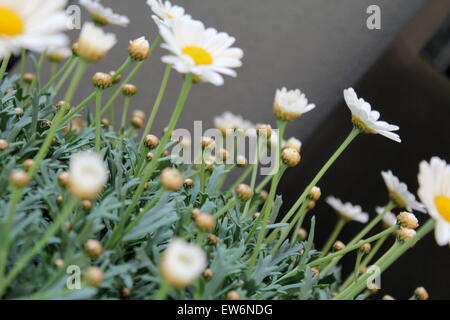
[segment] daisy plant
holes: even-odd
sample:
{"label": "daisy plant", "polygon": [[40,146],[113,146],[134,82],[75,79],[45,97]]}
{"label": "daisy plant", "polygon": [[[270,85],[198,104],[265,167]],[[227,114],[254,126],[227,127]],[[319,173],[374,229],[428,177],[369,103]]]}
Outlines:
{"label": "daisy plant", "polygon": [[[185,12],[184,8],[168,1],[148,0],[148,14],[155,22],[159,35],[150,41],[144,36],[129,40],[122,60],[114,71],[96,69],[90,77],[94,90],[86,97],[80,96],[78,86],[85,78],[88,67],[94,68],[118,42],[115,34],[104,30],[105,25],[125,27],[133,20],[94,0],[80,0],[93,21],[84,23],[77,40],[71,46],[66,34],[65,0],[42,1],[0,0],[0,175],[0,298],[15,299],[350,299],[369,297],[377,288],[366,284],[372,273],[369,265],[374,264],[383,272],[423,237],[433,230],[439,246],[450,243],[450,166],[439,157],[420,164],[418,198],[390,171],[383,171],[382,176],[387,188],[387,200],[373,218],[359,206],[328,196],[325,200],[337,214],[339,220],[322,248],[316,247],[315,214],[323,214],[315,206],[322,198],[321,179],[355,138],[363,134],[378,134],[397,142],[401,141],[397,131],[399,127],[380,120],[380,114],[351,88],[344,90],[344,100],[351,112],[348,136],[305,187],[300,188],[292,206],[284,208],[278,190],[284,174],[303,161],[302,141],[295,137],[285,139],[285,129],[316,107],[300,89],[276,89],[273,103],[274,123],[259,124],[226,111],[213,119],[216,135],[208,132],[199,137],[180,135],[176,127],[189,105],[189,93],[198,86],[220,86],[231,77],[237,77],[237,69],[242,65],[243,51],[235,45],[236,39],[227,33],[208,27]],[[161,50],[165,69],[158,92],[151,105],[137,111],[134,98],[143,85],[132,82],[154,50]],[[184,77],[177,100],[162,136],[154,132],[154,125],[174,71]],[[339,260],[354,254],[356,258],[354,271],[350,275],[342,274]],[[83,273],[76,291],[67,280],[67,269],[76,266]],[[238,147],[244,139],[257,142],[249,155]],[[430,219],[421,226],[413,212],[429,213]],[[414,294],[413,299],[428,299],[426,289],[419,287]],[[46,79],[42,71],[46,57],[51,63],[50,79]],[[273,156],[273,167],[262,175],[267,155]],[[345,239],[341,232],[343,226],[354,231],[353,239]],[[17,69],[11,68],[11,55],[21,55]],[[123,108],[115,108],[116,100],[123,96]],[[27,59],[32,61],[33,70],[27,70]]]}

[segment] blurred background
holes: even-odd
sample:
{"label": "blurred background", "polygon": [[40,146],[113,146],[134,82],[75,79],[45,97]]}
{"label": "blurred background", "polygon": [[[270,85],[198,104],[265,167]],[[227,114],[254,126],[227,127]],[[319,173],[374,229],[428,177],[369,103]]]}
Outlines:
{"label": "blurred background", "polygon": [[[306,185],[351,130],[350,113],[343,103],[342,90],[351,86],[382,114],[382,119],[400,126],[403,143],[399,145],[380,136],[363,136],[357,139],[320,183],[324,197],[331,194],[360,205],[373,216],[375,207],[387,204],[387,194],[379,171],[390,169],[413,190],[417,189],[417,171],[419,162],[434,155],[450,160],[450,81],[450,0],[280,0],[276,1],[260,0],[184,0],[179,2],[193,17],[201,20],[207,25],[236,36],[236,45],[244,50],[243,68],[238,69],[238,79],[227,78],[223,87],[217,87],[207,84],[196,85],[178,127],[191,128],[193,120],[202,120],[204,129],[212,127],[212,117],[227,111],[239,114],[255,123],[276,123],[271,110],[275,90],[283,86],[301,89],[318,108],[288,126],[287,137],[294,136],[303,141],[302,163],[285,176],[279,191],[283,194],[284,210],[296,200]],[[382,276],[381,293],[404,299],[410,298],[416,286],[425,286],[433,299],[450,299],[450,248],[438,248],[430,234]],[[120,42],[102,62],[91,69],[91,73],[116,69],[126,57],[126,48],[128,41],[144,35],[151,40],[156,36],[157,31],[144,0],[122,1],[102,0],[104,4],[132,18],[129,28],[108,27],[108,31],[117,33]],[[131,108],[150,111],[161,81],[164,67],[160,60],[161,50],[157,50],[134,81],[139,90]],[[182,78],[174,72],[153,132],[159,136],[173,110]],[[326,240],[336,221],[336,215],[324,202],[320,201],[314,211],[317,219],[316,243],[320,248]],[[381,30],[369,30],[366,25],[368,7],[375,4],[381,8]],[[351,222],[339,239],[348,242],[361,226]],[[90,82],[86,80],[77,96],[80,100],[93,91]],[[353,256],[344,261],[344,274],[353,270]],[[75,29],[71,34],[74,40],[79,34]],[[83,10],[83,20],[90,18]],[[418,214],[422,222],[427,216]]]}

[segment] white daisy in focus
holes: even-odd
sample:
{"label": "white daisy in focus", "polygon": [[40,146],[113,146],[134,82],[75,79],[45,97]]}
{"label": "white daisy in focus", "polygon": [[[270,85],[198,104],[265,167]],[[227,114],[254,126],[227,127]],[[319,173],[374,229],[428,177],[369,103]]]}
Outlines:
{"label": "white daisy in focus", "polygon": [[392,125],[384,121],[379,121],[380,115],[379,111],[372,110],[371,105],[363,99],[358,97],[356,93],[352,87],[348,89],[344,90],[344,96],[346,103],[352,114],[352,120],[353,124],[357,127],[363,132],[369,134],[379,134],[384,136],[390,139],[400,143],[401,140],[398,134],[391,132],[399,130],[399,126]]}
{"label": "white daisy in focus", "polygon": [[[388,228],[393,226],[397,224],[397,218],[395,214],[390,211],[383,216],[382,221],[385,228]],[[385,208],[381,207],[376,207],[376,213],[379,215],[383,214]]]}
{"label": "white daisy in focus", "polygon": [[91,15],[93,21],[100,25],[105,25],[112,24],[124,27],[128,26],[130,21],[128,17],[113,12],[111,8],[104,7],[98,0],[80,0],[80,4],[86,8]]}
{"label": "white daisy in focus", "polygon": [[161,274],[165,281],[171,285],[179,288],[183,288],[189,285],[198,277],[199,277],[206,267],[207,263],[206,255],[202,249],[198,246],[187,242],[181,239],[172,239],[162,256],[159,267]]}
{"label": "white daisy in focus", "polygon": [[331,196],[326,197],[326,202],[343,218],[348,221],[356,221],[362,223],[367,223],[369,218],[368,214],[362,211],[362,208],[358,205],[354,205],[349,202],[344,203],[338,198]]}
{"label": "white daisy in focus", "polygon": [[309,104],[305,94],[298,89],[294,90],[288,90],[284,87],[276,90],[275,99],[273,107],[274,112],[276,116],[279,120],[286,121],[291,121],[299,117],[303,114],[312,110],[315,108],[315,104]]}
{"label": "white daisy in focus", "polygon": [[395,202],[400,208],[404,208],[409,211],[416,210],[421,212],[425,212],[424,207],[421,203],[417,201],[415,196],[410,192],[409,192],[406,184],[402,182],[390,171],[382,171],[381,173],[384,181],[388,190],[391,200]]}
{"label": "white daisy in focus", "polygon": [[234,132],[236,130],[241,130],[245,131],[246,130],[255,127],[252,123],[246,120],[240,115],[236,115],[228,111],[220,115],[213,118],[215,128],[217,128],[223,135],[227,135]]}
{"label": "white daisy in focus", "polygon": [[38,52],[42,52],[51,47],[65,47],[68,43],[68,38],[63,32],[67,30],[67,24],[68,18],[64,9],[67,3],[67,0],[55,0],[51,1],[45,0],[0,0],[0,56],[3,57],[9,53],[13,53],[17,54],[22,49],[26,49]]}
{"label": "white daisy in focus", "polygon": [[418,195],[431,217],[435,219],[436,223],[435,228],[435,237],[438,245],[442,246],[450,243],[450,165],[443,160],[437,157],[433,157],[430,162],[422,161],[420,164],[418,177],[419,185]]}
{"label": "white daisy in focus", "polygon": [[163,2],[162,0],[148,0],[147,3],[151,8],[154,14],[152,17],[155,22],[158,26],[171,27],[173,21],[182,17],[190,18],[190,15],[185,15],[185,11],[183,7],[177,5],[173,5],[168,1]]}
{"label": "white daisy in focus", "polygon": [[111,33],[105,33],[102,28],[96,26],[90,22],[86,22],[83,26],[79,38],[78,42],[75,44],[74,48],[75,53],[86,60],[91,62],[95,62],[99,60],[105,56],[117,42],[117,39],[115,35]]}
{"label": "white daisy in focus", "polygon": [[160,27],[160,33],[164,41],[162,47],[170,51],[173,54],[161,57],[163,62],[173,65],[176,70],[182,74],[193,73],[196,81],[206,81],[218,86],[223,84],[224,80],[221,74],[235,77],[237,74],[232,68],[240,67],[243,55],[243,51],[239,48],[231,47],[235,41],[235,38],[231,37],[226,33],[218,31],[212,28],[206,29],[202,22],[193,20],[189,18],[181,18],[173,21],[172,29]]}
{"label": "white daisy in focus", "polygon": [[101,156],[93,152],[79,152],[71,157],[69,168],[69,188],[72,195],[80,199],[85,199],[90,200],[96,198],[98,194],[102,191],[108,179],[108,170],[106,165]]}

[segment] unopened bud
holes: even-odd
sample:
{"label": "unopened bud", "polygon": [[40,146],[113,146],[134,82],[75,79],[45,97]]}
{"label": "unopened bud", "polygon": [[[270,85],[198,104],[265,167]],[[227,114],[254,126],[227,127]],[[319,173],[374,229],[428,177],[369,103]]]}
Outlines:
{"label": "unopened bud", "polygon": [[199,229],[206,232],[209,232],[213,230],[216,224],[216,218],[212,215],[208,213],[201,213],[196,217],[195,222],[196,224]]}
{"label": "unopened bud", "polygon": [[416,229],[419,225],[418,220],[414,214],[404,211],[397,216],[397,223],[402,227],[408,228],[411,229]]}
{"label": "unopened bud", "polygon": [[182,187],[184,180],[179,170],[178,170],[174,168],[165,168],[161,173],[160,177],[160,181],[163,187],[171,191],[177,191]]}
{"label": "unopened bud", "polygon": [[137,92],[137,87],[135,85],[131,84],[124,84],[121,89],[123,95],[128,96],[134,96]]}
{"label": "unopened bud", "polygon": [[17,187],[21,187],[22,188],[27,186],[30,180],[28,174],[24,171],[19,169],[11,172],[9,179],[10,183],[15,186]]}
{"label": "unopened bud", "polygon": [[93,239],[90,239],[85,243],[84,248],[85,250],[90,256],[95,257],[99,257],[101,254],[103,250],[103,247],[101,243],[97,240]]}
{"label": "unopened bud", "polygon": [[318,201],[320,199],[321,195],[321,189],[319,187],[315,186],[311,189],[311,190],[309,194],[310,198],[314,200],[314,201]]}
{"label": "unopened bud", "polygon": [[137,117],[133,117],[131,121],[132,126],[137,129],[139,129],[143,127],[144,125],[144,120],[143,122],[142,118]]}
{"label": "unopened bud", "polygon": [[248,161],[246,157],[242,155],[240,155],[236,157],[236,163],[238,167],[243,168],[247,167],[248,165]]}
{"label": "unopened bud", "polygon": [[417,298],[417,299],[422,300],[427,300],[429,299],[429,295],[427,291],[424,287],[419,287],[415,289],[414,294]]}
{"label": "unopened bud", "polygon": [[160,142],[160,140],[157,136],[150,134],[144,138],[144,141],[145,145],[151,149],[157,148]]}
{"label": "unopened bud", "polygon": [[28,159],[24,161],[23,164],[24,169],[27,170],[31,169],[35,163],[36,162],[32,159]]}
{"label": "unopened bud", "polygon": [[135,60],[140,61],[144,60],[148,58],[151,52],[149,42],[144,38],[146,37],[142,37],[137,39],[129,42],[128,51],[130,57]]}
{"label": "unopened bud", "polygon": [[298,152],[300,153],[302,145],[301,141],[293,137],[286,141],[286,142],[284,146],[286,148],[290,148],[294,149]]}
{"label": "unopened bud", "polygon": [[338,241],[335,242],[333,246],[334,251],[340,251],[345,249],[346,247],[346,245],[342,242],[338,240]]}
{"label": "unopened bud", "polygon": [[304,240],[306,239],[308,235],[307,231],[303,228],[301,228],[298,230],[298,234],[297,234],[300,240]]}
{"label": "unopened bud", "polygon": [[112,78],[109,74],[101,72],[96,72],[92,78],[92,83],[96,88],[103,89],[109,88],[112,84]]}
{"label": "unopened bud", "polygon": [[364,253],[367,254],[370,252],[371,248],[371,247],[370,243],[366,243],[364,244],[361,246],[360,246],[359,250]]}
{"label": "unopened bud", "polygon": [[407,228],[401,227],[400,228],[397,232],[397,237],[400,241],[405,242],[411,239],[416,236],[416,230]]}
{"label": "unopened bud", "polygon": [[185,188],[192,188],[194,184],[194,181],[192,179],[188,178],[184,180],[183,184]]}
{"label": "unopened bud", "polygon": [[236,188],[236,192],[238,197],[240,200],[245,202],[249,200],[253,197],[253,192],[249,185],[243,184],[239,184]]}
{"label": "unopened bud", "polygon": [[258,126],[257,130],[257,134],[263,137],[265,137],[270,138],[272,134],[272,126],[271,128],[270,124],[262,124]]}
{"label": "unopened bud", "polygon": [[208,243],[211,245],[216,245],[218,241],[218,240],[217,236],[213,234],[209,234],[208,237]]}
{"label": "unopened bud", "polygon": [[58,181],[61,186],[66,187],[68,185],[70,177],[69,173],[64,171],[65,172],[61,172],[58,176]]}
{"label": "unopened bud", "polygon": [[288,166],[291,167],[296,166],[300,161],[301,157],[299,153],[294,149],[290,148],[286,148],[282,151],[281,156],[281,158],[283,162],[284,163]]}
{"label": "unopened bud", "polygon": [[25,73],[23,76],[23,81],[28,84],[31,84],[34,80],[35,79],[35,75],[31,73]]}
{"label": "unopened bud", "polygon": [[227,292],[227,300],[240,300],[240,295],[238,291],[234,290]]}
{"label": "unopened bud", "polygon": [[104,279],[103,271],[102,273],[101,269],[95,266],[93,266],[88,268],[85,274],[85,278],[88,283],[92,286],[96,287],[100,285],[103,281]]}

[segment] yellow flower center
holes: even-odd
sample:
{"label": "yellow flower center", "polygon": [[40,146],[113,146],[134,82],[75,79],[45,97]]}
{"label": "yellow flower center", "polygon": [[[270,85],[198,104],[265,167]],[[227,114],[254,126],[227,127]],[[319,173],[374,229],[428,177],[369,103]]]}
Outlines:
{"label": "yellow flower center", "polygon": [[437,208],[438,211],[441,215],[446,221],[450,222],[450,197],[442,196],[439,196],[435,197],[435,204]]}
{"label": "yellow flower center", "polygon": [[165,13],[165,14],[168,19],[172,19],[175,17],[173,15],[169,13]]}
{"label": "yellow flower center", "polygon": [[354,115],[352,115],[352,121],[354,125],[360,129],[363,133],[370,134],[375,134],[376,132],[372,129],[367,126],[366,123],[359,118]]}
{"label": "yellow flower center", "polygon": [[196,65],[211,65],[213,62],[213,58],[209,52],[202,48],[195,46],[186,46],[182,51],[182,53],[188,55],[192,58]]}
{"label": "yellow flower center", "polygon": [[4,7],[0,7],[0,36],[14,36],[22,34],[24,27],[24,23],[22,19],[12,10],[8,8]]}

